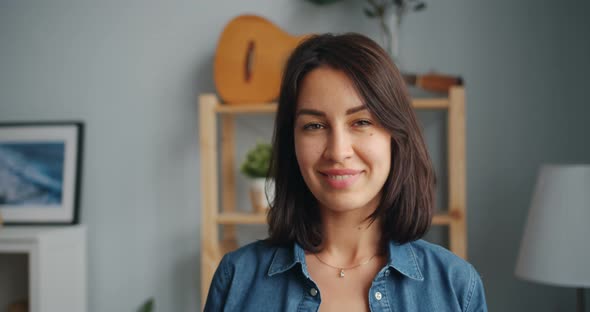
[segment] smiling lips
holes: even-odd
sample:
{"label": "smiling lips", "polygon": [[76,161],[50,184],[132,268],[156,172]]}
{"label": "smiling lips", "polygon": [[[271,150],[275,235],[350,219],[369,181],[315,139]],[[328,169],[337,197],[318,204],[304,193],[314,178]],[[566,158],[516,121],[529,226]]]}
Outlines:
{"label": "smiling lips", "polygon": [[359,170],[347,169],[332,169],[320,171],[321,175],[330,186],[336,189],[344,189],[350,187],[360,176],[363,171]]}

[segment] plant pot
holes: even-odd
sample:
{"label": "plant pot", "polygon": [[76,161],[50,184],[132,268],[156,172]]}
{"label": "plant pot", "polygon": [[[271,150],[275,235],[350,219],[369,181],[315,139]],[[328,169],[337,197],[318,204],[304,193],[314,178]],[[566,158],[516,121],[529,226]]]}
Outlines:
{"label": "plant pot", "polygon": [[[274,198],[274,185],[273,181],[269,181],[268,193],[265,192],[266,180],[265,178],[254,178],[250,180],[250,189],[249,189],[251,204],[252,202],[253,211],[256,213],[266,213],[269,207],[269,201],[272,201]],[[266,199],[268,194],[268,200]]]}

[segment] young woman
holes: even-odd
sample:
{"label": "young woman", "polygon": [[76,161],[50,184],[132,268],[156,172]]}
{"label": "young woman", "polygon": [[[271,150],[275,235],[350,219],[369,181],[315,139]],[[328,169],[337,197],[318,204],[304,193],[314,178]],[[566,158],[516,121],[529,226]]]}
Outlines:
{"label": "young woman", "polygon": [[313,36],[300,44],[289,58],[284,72],[275,124],[270,176],[275,179],[275,199],[269,212],[269,238],[243,247],[224,256],[214,276],[204,311],[487,311],[481,278],[472,266],[446,249],[420,240],[430,226],[433,212],[435,177],[423,138],[400,74],[384,50],[371,40],[359,34],[331,35]]}

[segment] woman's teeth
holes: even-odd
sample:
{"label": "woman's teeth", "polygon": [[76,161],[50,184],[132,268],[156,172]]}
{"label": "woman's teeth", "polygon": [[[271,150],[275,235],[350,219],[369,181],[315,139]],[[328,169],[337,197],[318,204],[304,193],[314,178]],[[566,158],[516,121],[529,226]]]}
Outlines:
{"label": "woman's teeth", "polygon": [[331,179],[339,180],[343,180],[351,177],[354,175],[329,175],[328,177]]}

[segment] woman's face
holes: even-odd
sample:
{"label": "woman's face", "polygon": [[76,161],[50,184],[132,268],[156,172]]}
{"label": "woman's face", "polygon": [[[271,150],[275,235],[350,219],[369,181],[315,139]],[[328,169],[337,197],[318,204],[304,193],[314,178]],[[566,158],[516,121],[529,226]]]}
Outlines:
{"label": "woman's face", "polygon": [[296,157],[303,177],[308,187],[318,201],[321,209],[327,209],[337,212],[344,212],[360,208],[375,209],[380,201],[382,188],[388,176],[391,163],[391,137],[387,131],[381,127],[366,107],[363,100],[357,93],[352,83],[344,72],[324,66],[313,70],[303,78],[297,104],[294,133]]}

